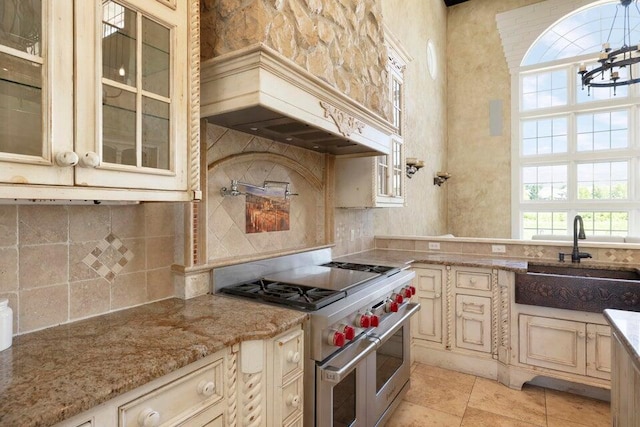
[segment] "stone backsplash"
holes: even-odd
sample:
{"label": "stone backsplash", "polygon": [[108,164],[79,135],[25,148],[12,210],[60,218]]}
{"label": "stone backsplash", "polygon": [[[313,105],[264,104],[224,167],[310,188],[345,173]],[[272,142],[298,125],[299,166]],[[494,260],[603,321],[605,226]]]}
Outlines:
{"label": "stone backsplash", "polygon": [[334,87],[383,117],[389,118],[387,59],[379,0],[242,0],[202,0],[201,5],[201,56],[203,60],[259,43],[267,45]]}

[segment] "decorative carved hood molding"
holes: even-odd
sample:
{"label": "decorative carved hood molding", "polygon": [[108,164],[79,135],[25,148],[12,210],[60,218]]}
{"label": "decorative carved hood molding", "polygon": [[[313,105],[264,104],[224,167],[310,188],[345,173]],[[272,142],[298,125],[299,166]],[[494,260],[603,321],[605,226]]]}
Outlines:
{"label": "decorative carved hood molding", "polygon": [[201,65],[201,116],[212,123],[262,137],[320,152],[337,155],[348,154],[377,155],[390,153],[392,126],[387,120],[342,93],[274,50],[262,44],[257,44],[204,61]]}

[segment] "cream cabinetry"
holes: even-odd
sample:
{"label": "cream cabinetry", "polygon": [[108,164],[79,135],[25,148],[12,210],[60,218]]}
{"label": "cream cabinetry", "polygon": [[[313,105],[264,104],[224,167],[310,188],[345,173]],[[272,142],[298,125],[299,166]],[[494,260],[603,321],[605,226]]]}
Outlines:
{"label": "cream cabinetry", "polygon": [[519,314],[519,354],[521,363],[576,374],[606,379],[610,379],[611,363],[611,334],[608,326],[561,319]]}
{"label": "cream cabinetry", "polygon": [[443,267],[434,267],[427,268],[414,268],[416,275],[413,283],[416,289],[416,295],[415,297],[422,307],[412,319],[412,331],[416,339],[422,340],[439,345],[443,345],[443,278],[446,278],[447,270]]}
{"label": "cream cabinetry", "polygon": [[412,329],[415,360],[421,362],[491,377],[497,377],[497,359],[508,362],[509,336],[509,275],[494,269],[472,267],[429,265],[418,264],[414,266],[416,273],[414,284],[421,307],[419,315],[415,316],[414,325]]}
{"label": "cream cabinetry", "polygon": [[197,47],[197,1],[153,0],[28,0],[19,8],[10,6],[19,2],[4,2],[0,7],[5,19],[1,22],[0,57],[5,65],[0,72],[0,120],[7,125],[0,128],[0,198],[22,199],[101,200],[191,200],[198,181],[197,145],[198,121],[191,92],[197,79],[197,55],[189,55],[190,48]]}
{"label": "cream cabinetry", "polygon": [[614,332],[612,346],[612,355],[613,363],[611,391],[611,405],[612,427],[634,427],[640,425],[640,388],[640,373],[633,359],[635,355],[630,354],[629,351],[618,335]]}
{"label": "cream cabinetry", "polygon": [[226,425],[228,409],[228,392],[225,387],[226,377],[230,367],[229,362],[232,356],[231,348],[223,350],[115,398],[91,410],[58,424],[57,427],[97,426],[139,427],[162,426],[206,426]]}
{"label": "cream cabinetry", "polygon": [[56,427],[115,426],[121,427],[178,426],[226,426],[230,425],[247,426],[302,426],[304,395],[303,391],[304,347],[304,334],[301,326],[297,326],[271,339],[245,341],[227,348],[102,404],[93,409],[62,422]]}
{"label": "cream cabinetry", "polygon": [[489,297],[460,294],[456,296],[456,347],[459,348],[489,353],[491,352],[491,298]]}
{"label": "cream cabinetry", "polygon": [[389,95],[391,116],[391,121],[396,131],[391,137],[391,153],[375,157],[340,157],[335,160],[335,171],[336,187],[335,206],[341,208],[384,207],[401,207],[405,205],[406,181],[405,152],[403,141],[404,119],[404,88],[406,64],[412,59],[400,44],[398,40],[387,30],[385,34],[388,54]]}

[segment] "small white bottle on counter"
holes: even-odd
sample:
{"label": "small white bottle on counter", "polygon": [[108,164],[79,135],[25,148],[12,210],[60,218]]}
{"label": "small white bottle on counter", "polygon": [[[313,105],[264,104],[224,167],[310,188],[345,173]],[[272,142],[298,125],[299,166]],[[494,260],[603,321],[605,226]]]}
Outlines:
{"label": "small white bottle on counter", "polygon": [[0,352],[10,347],[12,343],[13,325],[13,314],[12,310],[8,305],[8,299],[0,299]]}

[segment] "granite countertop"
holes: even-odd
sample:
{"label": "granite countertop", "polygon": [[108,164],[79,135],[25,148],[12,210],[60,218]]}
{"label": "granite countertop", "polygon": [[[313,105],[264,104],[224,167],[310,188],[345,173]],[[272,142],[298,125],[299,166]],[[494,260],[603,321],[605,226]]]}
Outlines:
{"label": "granite countertop", "polygon": [[64,420],[236,343],[246,340],[270,338],[304,321],[308,315],[302,312],[216,295],[206,295],[188,300],[170,299],[14,337],[12,347],[0,353],[0,426],[48,426]]}
{"label": "granite countertop", "polygon": [[633,312],[620,310],[606,309],[604,312],[604,316],[610,324],[613,330],[624,346],[637,371],[640,372],[640,312]]}
{"label": "granite countertop", "polygon": [[575,263],[536,259],[503,258],[499,257],[450,253],[429,253],[420,251],[389,249],[375,249],[336,258],[339,261],[361,263],[376,263],[380,265],[400,266],[412,264],[431,264],[450,265],[483,268],[494,268],[519,273],[526,273],[530,262],[538,265],[566,267],[580,269],[628,270],[637,270],[637,268],[615,264],[591,262]]}
{"label": "granite countertop", "polygon": [[438,254],[407,250],[383,249],[376,249],[337,258],[337,260],[350,262],[371,263],[377,263],[383,265],[391,265],[396,266],[414,263],[419,263],[449,265],[454,265],[483,268],[497,268],[510,271],[519,272],[526,272],[528,264],[526,260],[499,258],[494,258],[487,256],[468,255],[462,254],[444,253]]}

